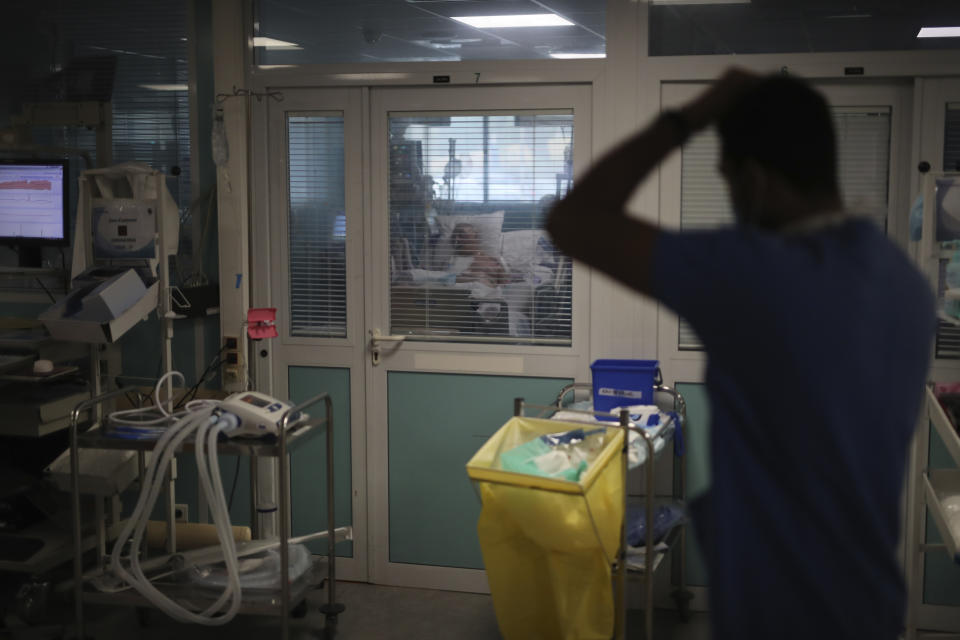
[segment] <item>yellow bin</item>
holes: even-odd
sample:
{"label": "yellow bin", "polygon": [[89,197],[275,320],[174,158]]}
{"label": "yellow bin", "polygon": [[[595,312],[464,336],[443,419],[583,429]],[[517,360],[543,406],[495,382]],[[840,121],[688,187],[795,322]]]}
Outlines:
{"label": "yellow bin", "polygon": [[623,431],[613,426],[607,428],[606,441],[598,457],[578,481],[561,480],[502,470],[499,464],[500,454],[545,434],[586,427],[585,425],[516,416],[499,429],[467,463],[467,474],[476,484],[482,503],[478,534],[499,627],[505,640],[608,640],[613,636],[615,619],[611,570],[619,546],[624,514],[624,480],[622,466]]}

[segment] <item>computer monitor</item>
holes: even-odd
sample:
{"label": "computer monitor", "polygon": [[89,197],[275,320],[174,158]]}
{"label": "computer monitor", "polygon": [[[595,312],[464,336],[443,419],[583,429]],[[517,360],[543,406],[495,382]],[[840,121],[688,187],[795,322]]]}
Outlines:
{"label": "computer monitor", "polygon": [[42,267],[41,250],[42,246],[63,246],[68,244],[69,216],[69,204],[68,161],[61,159],[0,159],[0,243],[14,246],[19,252],[19,267]]}

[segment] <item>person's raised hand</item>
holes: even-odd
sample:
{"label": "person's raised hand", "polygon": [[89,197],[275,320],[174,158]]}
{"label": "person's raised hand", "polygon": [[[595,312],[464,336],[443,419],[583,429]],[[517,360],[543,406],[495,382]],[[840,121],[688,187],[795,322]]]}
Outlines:
{"label": "person's raised hand", "polygon": [[682,108],[681,111],[692,133],[708,126],[714,122],[730,109],[744,94],[760,80],[762,76],[742,68],[732,67],[707,89]]}

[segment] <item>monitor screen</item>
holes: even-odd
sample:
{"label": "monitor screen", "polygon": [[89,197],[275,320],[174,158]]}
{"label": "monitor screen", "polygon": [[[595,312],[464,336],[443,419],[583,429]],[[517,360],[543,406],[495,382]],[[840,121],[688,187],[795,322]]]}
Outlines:
{"label": "monitor screen", "polygon": [[0,240],[13,241],[26,244],[37,244],[66,245],[68,237],[68,162],[64,160],[0,160]]}

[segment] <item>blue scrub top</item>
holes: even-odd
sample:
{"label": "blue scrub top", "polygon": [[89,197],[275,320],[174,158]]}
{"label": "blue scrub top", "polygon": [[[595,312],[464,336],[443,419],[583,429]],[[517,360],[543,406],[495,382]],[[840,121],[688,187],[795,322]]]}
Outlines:
{"label": "blue scrub top", "polygon": [[904,626],[905,587],[895,554],[900,527],[900,499],[909,444],[919,411],[935,325],[935,302],[927,282],[899,248],[868,219],[848,219],[807,233],[783,234],[742,227],[706,232],[660,233],[656,245],[653,271],[654,295],[693,326],[703,342],[708,356],[706,381],[712,410],[711,443],[711,491],[692,506],[696,531],[707,557],[714,638],[895,638]]}

